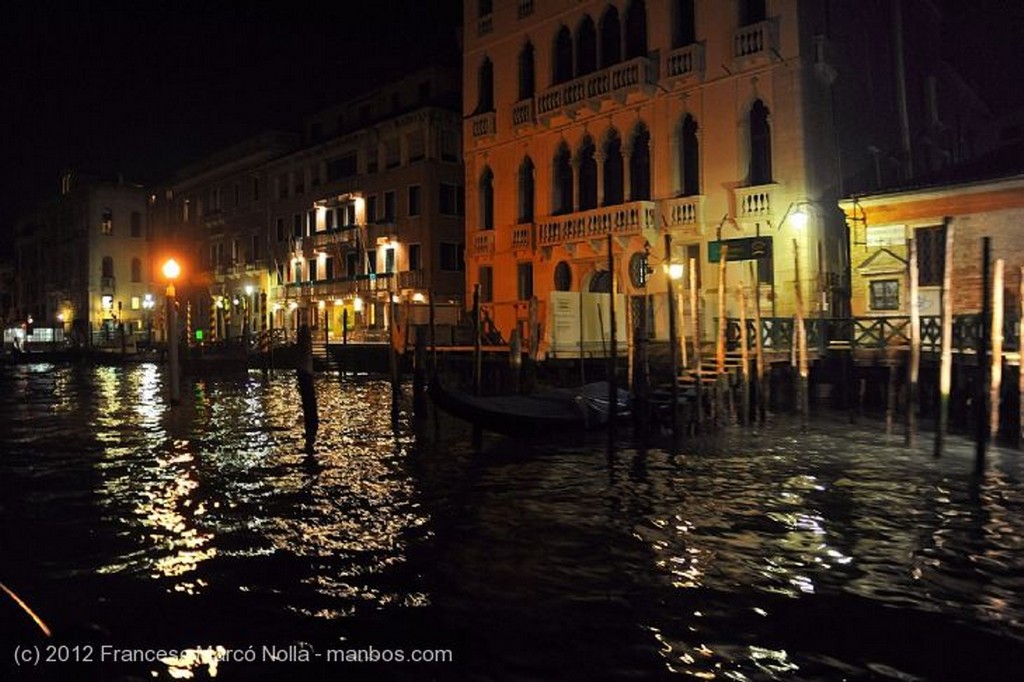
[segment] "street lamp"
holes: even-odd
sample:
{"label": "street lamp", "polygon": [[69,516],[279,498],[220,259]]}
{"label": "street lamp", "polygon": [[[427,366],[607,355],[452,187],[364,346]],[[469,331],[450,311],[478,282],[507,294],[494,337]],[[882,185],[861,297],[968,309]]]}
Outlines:
{"label": "street lamp", "polygon": [[246,296],[246,305],[245,320],[246,328],[245,343],[247,351],[251,344],[253,321],[253,296],[254,288],[252,284],[246,284],[244,288]]}
{"label": "street lamp", "polygon": [[181,270],[179,264],[172,258],[164,263],[162,270],[164,276],[168,281],[166,292],[168,339],[168,355],[170,394],[171,405],[178,404],[180,400],[178,357],[177,317],[174,282],[180,275]]}
{"label": "street lamp", "polygon": [[152,349],[152,320],[153,310],[155,306],[155,301],[151,293],[145,293],[142,305],[146,313],[147,325],[147,341],[151,351]]}

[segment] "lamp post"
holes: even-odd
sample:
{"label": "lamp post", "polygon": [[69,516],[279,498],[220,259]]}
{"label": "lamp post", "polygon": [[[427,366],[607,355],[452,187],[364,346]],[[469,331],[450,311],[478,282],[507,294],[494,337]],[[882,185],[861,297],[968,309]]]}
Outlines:
{"label": "lamp post", "polygon": [[244,288],[246,295],[246,302],[245,322],[246,328],[245,341],[246,351],[247,353],[251,345],[253,321],[253,296],[254,288],[252,284],[246,284]]}
{"label": "lamp post", "polygon": [[179,404],[180,399],[178,352],[177,316],[174,281],[180,276],[180,265],[172,258],[165,262],[162,269],[163,274],[168,281],[166,292],[168,339],[168,356],[170,395],[171,405]]}

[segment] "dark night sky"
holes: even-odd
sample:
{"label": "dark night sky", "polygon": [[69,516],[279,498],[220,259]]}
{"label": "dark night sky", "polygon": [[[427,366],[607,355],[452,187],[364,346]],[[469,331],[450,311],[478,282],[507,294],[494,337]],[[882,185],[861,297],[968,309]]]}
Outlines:
{"label": "dark night sky", "polygon": [[72,167],[110,177],[122,172],[127,180],[147,182],[167,177],[176,168],[270,127],[295,127],[302,115],[353,95],[436,56],[458,57],[457,28],[461,21],[462,0],[374,0],[319,2],[136,1],[68,2],[17,0],[6,5],[0,23],[0,226],[0,250],[9,243],[10,221],[36,201],[56,195],[61,168]]}
{"label": "dark night sky", "polygon": [[[223,0],[60,2],[53,0],[12,0],[5,7],[0,27],[0,252],[4,251],[12,218],[36,201],[56,194],[60,169],[71,167],[142,182],[159,180],[186,163],[267,128],[294,125],[303,114],[355,94],[436,54],[457,55],[456,32],[461,20],[461,0],[337,0],[333,2],[230,2]],[[1020,104],[1024,85],[1024,3],[1020,0],[939,0],[951,20],[950,56],[997,109]]]}

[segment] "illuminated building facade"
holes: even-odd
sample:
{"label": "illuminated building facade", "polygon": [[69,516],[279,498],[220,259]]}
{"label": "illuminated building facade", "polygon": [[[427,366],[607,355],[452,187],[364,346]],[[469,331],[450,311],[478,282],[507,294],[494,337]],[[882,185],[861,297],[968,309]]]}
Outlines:
{"label": "illuminated building facade", "polygon": [[[956,111],[940,109],[939,104],[960,94],[945,91],[936,39],[941,17],[928,1],[910,8],[899,2],[812,3],[783,0],[599,0],[573,2],[465,0],[463,104],[467,199],[467,287],[480,286],[485,310],[506,336],[516,326],[525,333],[530,298],[537,297],[547,344],[553,332],[551,292],[599,292],[614,288],[629,299],[634,324],[645,313],[650,336],[667,339],[667,288],[665,234],[672,237],[674,262],[695,262],[705,338],[710,338],[719,309],[718,253],[727,245],[725,312],[738,317],[736,287],[742,285],[765,317],[793,316],[795,283],[801,285],[808,314],[846,314],[849,287],[846,227],[836,201],[856,188],[914,174],[971,153]],[[611,235],[615,258],[614,273],[608,273],[607,239]]]}

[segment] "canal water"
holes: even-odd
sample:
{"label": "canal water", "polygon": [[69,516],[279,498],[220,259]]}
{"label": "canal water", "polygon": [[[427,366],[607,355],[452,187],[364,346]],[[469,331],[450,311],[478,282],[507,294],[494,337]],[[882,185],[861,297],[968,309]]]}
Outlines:
{"label": "canal water", "polygon": [[449,680],[636,680],[689,678],[731,680],[1019,680],[1024,661],[1024,469],[1017,451],[993,449],[983,478],[972,476],[973,448],[955,437],[945,457],[935,461],[926,446],[910,451],[873,424],[857,426],[824,414],[803,434],[796,422],[780,416],[765,427],[686,442],[679,450],[621,448],[609,457],[601,436],[530,442],[486,436],[480,452],[471,451],[466,427],[448,419],[417,439],[405,409],[392,427],[388,384],[367,378],[317,377],[322,424],[314,453],[305,453],[295,376],[286,372],[191,380],[175,408],[168,407],[162,367],[146,364],[129,367],[30,365],[0,369],[0,579],[53,630],[47,639],[7,594],[0,593],[0,679]]}

